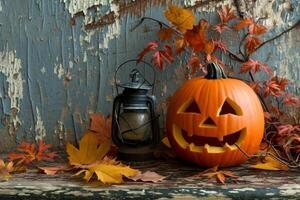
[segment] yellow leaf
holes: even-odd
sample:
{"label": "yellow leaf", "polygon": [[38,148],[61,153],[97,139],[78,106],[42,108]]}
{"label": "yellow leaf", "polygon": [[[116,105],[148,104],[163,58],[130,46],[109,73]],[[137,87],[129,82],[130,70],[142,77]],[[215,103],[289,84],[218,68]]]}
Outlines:
{"label": "yellow leaf", "polygon": [[9,180],[7,179],[11,178],[11,174],[10,173],[14,171],[14,169],[13,162],[5,163],[1,158],[0,161],[0,177],[4,180]]}
{"label": "yellow leaf", "polygon": [[107,153],[109,150],[111,145],[110,142],[102,143],[99,147],[99,142],[97,139],[97,135],[91,132],[86,132],[81,140],[80,139],[79,145],[79,149],[78,149],[68,142],[67,147],[67,152],[69,157],[68,157],[70,164],[75,165],[87,165],[96,162],[97,160],[101,160]]}
{"label": "yellow leaf", "polygon": [[286,171],[288,170],[288,166],[286,164],[282,163],[276,159],[275,159],[270,156],[266,156],[264,161],[261,161],[253,165],[250,165],[251,168],[266,170],[272,170],[277,171],[281,170]]}
{"label": "yellow leaf", "polygon": [[165,137],[162,139],[162,143],[169,148],[171,148],[171,145],[167,137]]}
{"label": "yellow leaf", "polygon": [[170,5],[168,9],[164,13],[165,17],[180,31],[184,33],[188,30],[192,29],[195,21],[195,17],[191,11],[177,6],[175,5]]}
{"label": "yellow leaf", "polygon": [[82,170],[75,174],[76,175],[80,175],[78,174],[84,173],[84,179],[88,182],[93,175],[94,174],[96,174],[98,179],[102,182],[106,184],[118,183],[122,183],[123,181],[123,176],[129,177],[134,176],[139,173],[139,170],[133,169],[128,166],[120,164],[120,163],[113,160],[109,161],[109,159],[105,157],[104,161],[94,165],[85,170]]}
{"label": "yellow leaf", "polygon": [[171,28],[161,28],[157,34],[159,38],[163,41],[171,39],[174,32],[175,31]]}

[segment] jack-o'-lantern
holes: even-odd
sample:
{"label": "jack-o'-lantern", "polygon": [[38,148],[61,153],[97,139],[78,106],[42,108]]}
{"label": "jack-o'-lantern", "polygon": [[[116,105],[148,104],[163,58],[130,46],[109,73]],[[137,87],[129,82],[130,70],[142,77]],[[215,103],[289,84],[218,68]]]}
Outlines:
{"label": "jack-o'-lantern", "polygon": [[204,77],[200,77],[189,80],[175,92],[171,99],[167,114],[167,135],[171,145],[177,155],[183,159],[189,161],[196,163],[202,166],[212,167],[213,166],[231,166],[240,164],[248,159],[242,151],[249,155],[253,155],[259,148],[263,136],[264,128],[264,116],[261,104],[255,92],[246,84],[239,80],[226,77],[222,68],[214,62],[207,65],[208,74]]}

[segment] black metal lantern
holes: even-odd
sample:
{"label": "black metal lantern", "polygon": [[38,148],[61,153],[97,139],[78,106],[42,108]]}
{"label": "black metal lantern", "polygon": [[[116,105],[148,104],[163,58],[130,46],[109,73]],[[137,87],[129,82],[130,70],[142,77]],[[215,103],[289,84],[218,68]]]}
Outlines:
{"label": "black metal lantern", "polygon": [[[116,88],[118,93],[118,88],[123,88],[122,93],[117,95],[113,102],[112,131],[112,137],[113,141],[118,147],[118,156],[121,160],[134,162],[151,160],[153,157],[153,153],[160,140],[158,117],[155,113],[156,98],[152,95],[148,95],[149,90],[153,90],[155,78],[155,71],[151,65],[143,61],[140,61],[153,70],[153,82],[151,83],[145,79],[145,76],[136,68],[130,71],[130,77],[131,81],[123,84],[115,82]],[[136,60],[128,60],[118,67],[115,73],[115,80],[117,80],[117,73],[121,67],[130,62],[136,62]]]}

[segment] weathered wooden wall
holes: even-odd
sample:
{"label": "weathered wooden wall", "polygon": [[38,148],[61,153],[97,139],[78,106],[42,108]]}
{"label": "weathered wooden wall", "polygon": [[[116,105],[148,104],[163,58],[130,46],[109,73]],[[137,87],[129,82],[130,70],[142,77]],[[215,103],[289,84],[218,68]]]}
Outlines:
{"label": "weathered wooden wall", "polygon": [[[106,114],[111,113],[112,99],[115,94],[113,87],[113,73],[117,65],[130,58],[135,58],[144,45],[155,38],[155,31],[159,28],[152,23],[146,24],[132,32],[130,30],[141,16],[150,16],[158,19],[165,20],[162,13],[168,0],[0,0],[0,115],[1,119],[0,130],[0,150],[5,151],[15,146],[17,142],[24,139],[31,140],[37,140],[43,138],[59,147],[63,147],[67,140],[78,140],[89,121],[88,113],[102,111]],[[300,40],[299,27],[258,51],[257,55],[261,60],[270,63],[276,73],[289,78],[294,81],[293,91],[299,93],[300,81]],[[244,11],[256,17],[263,17],[262,22],[269,27],[276,27],[266,37],[270,37],[291,25],[300,18],[300,4],[298,0],[240,0]],[[179,85],[180,73],[174,71],[181,64],[178,62],[163,73],[159,73],[155,92],[161,103]],[[184,0],[179,2],[188,7],[193,7],[198,16],[207,17],[212,21],[217,20],[215,9],[225,4],[233,6],[233,0],[217,0],[213,1],[203,0]],[[96,26],[100,28],[87,30]],[[99,23],[90,24],[94,20]]]}

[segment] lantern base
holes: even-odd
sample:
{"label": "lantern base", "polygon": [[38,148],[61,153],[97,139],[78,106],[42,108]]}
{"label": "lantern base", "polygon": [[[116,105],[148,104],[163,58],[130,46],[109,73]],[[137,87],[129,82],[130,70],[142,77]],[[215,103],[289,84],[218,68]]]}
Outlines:
{"label": "lantern base", "polygon": [[155,148],[151,145],[147,146],[137,147],[123,146],[118,147],[118,159],[119,159],[126,162],[142,162],[152,160],[154,160],[154,154]]}

